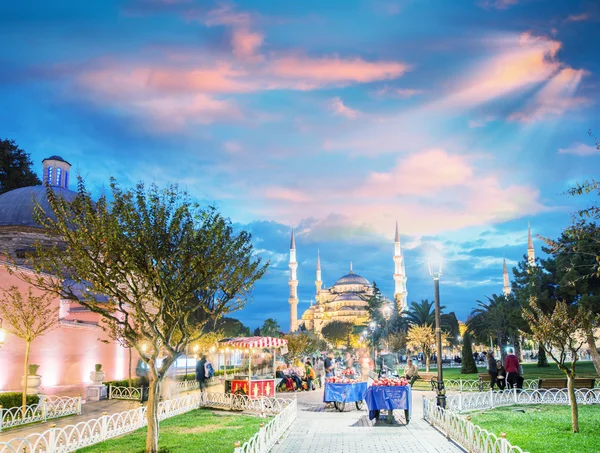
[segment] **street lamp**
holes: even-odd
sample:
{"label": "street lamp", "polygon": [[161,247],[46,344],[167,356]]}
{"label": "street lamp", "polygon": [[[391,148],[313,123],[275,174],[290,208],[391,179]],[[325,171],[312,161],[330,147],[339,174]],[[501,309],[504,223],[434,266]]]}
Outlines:
{"label": "street lamp", "polygon": [[389,353],[389,321],[392,313],[392,309],[390,305],[389,304],[385,304],[382,308],[382,312],[386,322],[386,347]]}
{"label": "street lamp", "polygon": [[377,326],[376,322],[372,321],[369,325],[372,335],[373,353],[374,359],[376,364],[377,358],[377,351],[375,343],[375,338],[374,334]]}
{"label": "street lamp", "polygon": [[441,324],[440,319],[440,311],[439,280],[442,274],[442,261],[440,260],[428,261],[429,270],[434,282],[435,317],[435,325],[437,349],[437,370],[438,374],[437,379],[437,405],[442,408],[445,408],[446,404],[446,397],[443,379],[442,360]]}
{"label": "street lamp", "polygon": [[1,317],[0,319],[0,347],[2,347],[4,343],[5,339],[5,333],[2,327],[3,323],[3,319]]}

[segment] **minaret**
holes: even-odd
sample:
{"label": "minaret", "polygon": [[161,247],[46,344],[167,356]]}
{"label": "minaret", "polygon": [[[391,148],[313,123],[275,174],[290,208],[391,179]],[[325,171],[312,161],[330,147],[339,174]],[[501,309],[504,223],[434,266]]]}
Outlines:
{"label": "minaret", "polygon": [[289,285],[290,291],[290,296],[288,300],[290,307],[290,332],[294,332],[298,330],[297,307],[298,303],[297,290],[298,283],[296,271],[298,264],[296,260],[296,248],[294,230],[292,230],[290,249],[290,259],[289,263],[290,273]]}
{"label": "minaret", "polygon": [[395,265],[395,269],[393,277],[395,282],[394,300],[395,302],[398,314],[407,308],[406,272],[405,271],[404,260],[401,249],[398,222],[396,222],[394,249],[394,255],[393,260]]}
{"label": "minaret", "polygon": [[532,239],[531,230],[529,222],[528,223],[528,246],[527,250],[528,262],[531,267],[535,266],[535,252]]}
{"label": "minaret", "polygon": [[511,291],[508,272],[506,263],[506,259],[504,259],[503,268],[503,284],[504,282],[503,291],[504,295],[506,296],[510,295]]}
{"label": "minaret", "polygon": [[322,286],[321,271],[320,254],[319,249],[318,252],[316,270],[316,279],[315,283],[316,287],[316,296],[317,304],[319,300],[319,296]]}

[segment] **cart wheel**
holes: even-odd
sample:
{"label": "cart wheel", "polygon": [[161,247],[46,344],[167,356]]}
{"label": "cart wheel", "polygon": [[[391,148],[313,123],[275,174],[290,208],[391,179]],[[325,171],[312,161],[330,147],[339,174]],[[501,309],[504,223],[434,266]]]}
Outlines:
{"label": "cart wheel", "polygon": [[405,417],[406,423],[407,424],[409,424],[410,420],[410,414],[408,410],[404,410]]}
{"label": "cart wheel", "polygon": [[339,412],[343,412],[345,408],[345,402],[334,402],[334,406]]}
{"label": "cart wheel", "polygon": [[361,410],[363,406],[363,402],[361,399],[360,401],[356,401],[355,403],[357,410]]}

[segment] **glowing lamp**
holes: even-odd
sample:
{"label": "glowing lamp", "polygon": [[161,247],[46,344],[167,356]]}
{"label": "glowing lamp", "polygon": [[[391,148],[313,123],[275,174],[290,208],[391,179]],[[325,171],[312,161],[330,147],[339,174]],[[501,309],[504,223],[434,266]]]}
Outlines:
{"label": "glowing lamp", "polygon": [[433,258],[428,260],[429,273],[433,278],[435,280],[439,280],[439,279],[442,274],[442,259],[438,257],[437,258]]}

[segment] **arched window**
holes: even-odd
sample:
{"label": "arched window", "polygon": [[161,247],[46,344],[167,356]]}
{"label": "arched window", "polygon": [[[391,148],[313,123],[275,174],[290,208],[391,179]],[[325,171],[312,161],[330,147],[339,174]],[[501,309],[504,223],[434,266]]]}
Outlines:
{"label": "arched window", "polygon": [[56,173],[56,185],[60,187],[61,185],[61,180],[62,170],[61,168],[57,168]]}
{"label": "arched window", "polygon": [[64,187],[68,189],[68,178],[69,174],[68,171],[65,170],[65,178]]}
{"label": "arched window", "polygon": [[47,170],[47,182],[48,184],[52,184],[53,168],[52,166],[49,166]]}

